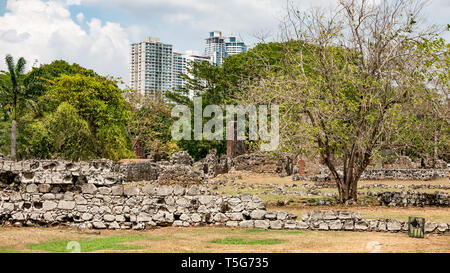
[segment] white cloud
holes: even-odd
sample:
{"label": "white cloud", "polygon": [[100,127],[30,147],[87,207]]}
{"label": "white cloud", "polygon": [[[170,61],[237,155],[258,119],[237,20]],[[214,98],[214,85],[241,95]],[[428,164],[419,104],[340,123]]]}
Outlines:
{"label": "white cloud", "polygon": [[[129,65],[129,42],[137,42],[148,36],[159,36],[162,41],[173,44],[175,49],[182,51],[189,49],[203,51],[204,39],[210,30],[221,30],[226,34],[233,33],[243,38],[250,45],[257,40],[252,38],[253,34],[264,32],[276,35],[278,28],[279,20],[285,13],[286,0],[119,0],[7,0],[6,13],[0,17],[0,70],[5,68],[3,57],[10,52],[14,57],[25,56],[30,66],[36,58],[41,63],[48,63],[56,59],[63,59],[95,70],[102,74],[108,74],[123,77],[127,82]],[[433,0],[426,10],[428,23],[446,24],[450,7],[448,0]],[[317,6],[328,7],[336,1],[322,0],[291,0],[302,10]],[[82,8],[92,8],[106,13],[95,15],[100,19],[89,19],[87,11],[80,12],[72,19],[68,5],[78,5]],[[110,11],[124,15],[119,19],[121,24],[100,20]],[[450,33],[446,32],[445,38],[450,39]]]}
{"label": "white cloud", "polygon": [[[87,31],[71,19],[70,13],[65,2],[52,0],[47,1],[39,0],[8,0],[6,13],[0,17],[0,70],[5,69],[5,65],[3,59],[6,54],[11,54],[15,57],[25,57],[30,68],[36,58],[41,63],[48,63],[58,59],[63,59],[69,62],[75,62],[85,67],[90,68],[103,75],[121,76],[124,80],[128,80],[128,63],[129,41],[126,32],[119,24],[110,22],[103,22],[98,19],[91,19],[87,24]],[[76,16],[79,21],[81,16]]]}
{"label": "white cloud", "polygon": [[83,13],[79,12],[81,13],[78,13],[76,17],[79,24],[80,22],[80,24],[84,21],[84,17],[85,18]]}

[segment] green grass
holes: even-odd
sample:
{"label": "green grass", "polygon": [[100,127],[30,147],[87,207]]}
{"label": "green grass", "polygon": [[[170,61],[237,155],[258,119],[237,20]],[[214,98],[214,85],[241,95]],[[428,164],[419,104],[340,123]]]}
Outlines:
{"label": "green grass", "polygon": [[[87,238],[74,241],[80,244],[80,252],[89,252],[101,250],[129,250],[146,248],[146,247],[135,245],[126,245],[122,243],[137,241],[145,239],[148,240],[153,240],[145,235],[134,235],[130,236],[114,236],[99,238]],[[40,250],[59,253],[64,252],[72,252],[73,248],[68,247],[70,240],[66,240],[62,241],[54,241],[35,244],[31,244],[27,247],[31,250]],[[154,240],[158,240],[160,238],[153,238]]]}
{"label": "green grass", "polygon": [[277,239],[268,239],[256,240],[241,238],[227,237],[229,238],[220,239],[216,239],[209,242],[210,243],[220,244],[235,245],[272,245],[279,244],[283,242],[283,240]]}

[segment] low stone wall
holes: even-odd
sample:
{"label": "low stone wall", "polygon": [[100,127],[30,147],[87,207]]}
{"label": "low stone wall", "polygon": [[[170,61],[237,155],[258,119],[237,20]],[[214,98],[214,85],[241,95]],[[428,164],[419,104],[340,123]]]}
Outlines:
{"label": "low stone wall", "polygon": [[[366,169],[361,176],[360,180],[418,180],[425,181],[448,177],[450,172],[450,169]],[[306,180],[318,182],[325,182],[334,180],[331,175],[329,169],[324,169],[321,174],[311,175],[300,175],[297,173],[293,173],[292,180],[295,181]]]}
{"label": "low stone wall", "polygon": [[[207,225],[220,225],[230,227],[273,229],[296,229],[348,231],[407,232],[407,222],[389,219],[362,219],[359,213],[347,211],[316,211],[304,214],[301,220],[296,220],[296,216],[284,211],[267,211],[263,202],[258,196],[247,195],[225,196],[210,193],[205,187],[196,185],[185,187],[178,185],[172,186],[153,183],[141,188],[133,187],[125,188],[121,185],[110,187],[97,187],[92,184],[84,184],[80,192],[44,192],[35,184],[29,184],[23,192],[0,192],[0,225],[29,226],[67,225],[82,228],[107,229],[148,229],[157,226],[172,226],[181,227]],[[426,222],[426,233],[450,233],[449,223],[436,223]]]}
{"label": "low stone wall", "polygon": [[228,156],[217,156],[217,152],[214,149],[210,151],[209,152],[206,157],[202,161],[198,162],[198,169],[204,172],[204,173],[208,178],[212,178],[215,177],[220,174],[227,173],[231,167],[232,163],[231,164],[232,159],[227,157]]}
{"label": "low stone wall", "polygon": [[447,177],[449,173],[449,169],[367,169],[362,173],[361,179],[368,180],[381,180],[385,179],[400,180],[430,180]]}
{"label": "low stone wall", "polygon": [[443,192],[427,193],[412,191],[403,191],[401,192],[384,192],[378,194],[378,199],[382,205],[391,206],[433,206],[450,207],[450,194]]}
{"label": "low stone wall", "polygon": [[143,181],[158,181],[163,184],[170,184],[177,183],[185,185],[190,184],[198,184],[204,181],[205,177],[203,173],[198,171],[194,170],[192,158],[185,152],[178,152],[173,154],[171,162],[163,161],[155,163],[150,161],[130,162],[116,162],[104,159],[85,162],[77,162],[62,160],[30,160],[17,162],[0,160],[0,188],[5,188],[10,186],[35,183],[35,184],[58,185],[65,188],[72,187],[78,187],[83,184],[93,184],[97,186],[106,186],[119,185],[124,182]]}
{"label": "low stone wall", "polygon": [[[282,227],[282,222],[270,223],[274,221],[282,221],[296,219],[294,215],[284,212],[266,212],[264,202],[257,196],[246,195],[224,196],[210,193],[205,187],[196,185],[185,187],[178,185],[172,186],[153,183],[142,188],[134,187],[125,188],[121,185],[110,187],[97,187],[92,184],[84,184],[79,192],[66,191],[52,192],[43,191],[35,184],[28,184],[22,192],[14,191],[6,191],[0,192],[0,224],[23,226],[66,224],[82,228],[137,229],[150,228],[156,226],[186,226],[208,224],[232,226],[268,228],[278,224]],[[270,219],[267,227],[263,221],[265,219]]]}
{"label": "low stone wall", "polygon": [[120,172],[125,175],[125,182],[138,181],[152,181],[157,180],[159,175],[160,169],[159,165],[150,161],[143,161],[139,162],[124,162],[120,163]]}
{"label": "low stone wall", "polygon": [[109,160],[92,160],[88,162],[76,162],[61,160],[30,160],[17,162],[0,160],[0,187],[6,187],[12,184],[31,184],[64,185],[70,185],[91,184],[99,186],[105,185],[109,186],[123,183],[124,175],[119,172],[119,164]]}
{"label": "low stone wall", "polygon": [[293,166],[291,158],[288,156],[283,155],[276,157],[270,157],[266,155],[255,153],[251,154],[247,154],[241,155],[237,157],[232,159],[232,168],[237,171],[243,170],[246,171],[250,171],[256,173],[276,173],[282,176],[287,176],[292,174],[293,170]]}
{"label": "low stone wall", "polygon": [[[346,231],[361,231],[384,232],[408,232],[408,222],[394,219],[362,219],[359,213],[347,211],[315,211],[303,214],[301,224],[296,224],[299,226],[306,227],[313,230],[323,230]],[[440,233],[438,234],[450,233],[450,223],[445,223],[425,222],[425,233]]]}

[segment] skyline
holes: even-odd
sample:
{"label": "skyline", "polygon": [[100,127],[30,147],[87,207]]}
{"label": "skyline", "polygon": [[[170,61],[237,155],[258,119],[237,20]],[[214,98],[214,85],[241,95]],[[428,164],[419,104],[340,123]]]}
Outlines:
{"label": "skyline", "polygon": [[[107,1],[95,0],[0,0],[0,55],[12,54],[15,58],[26,57],[29,69],[36,59],[42,64],[58,59],[63,59],[71,63],[75,62],[85,67],[93,69],[103,75],[109,75],[122,78],[125,82],[129,83],[129,46],[148,36],[159,37],[163,42],[174,45],[174,51],[182,52],[193,50],[203,53],[208,32],[214,30],[221,30],[226,35],[234,34],[252,48],[258,40],[252,36],[260,31],[275,34],[278,27],[278,18],[282,17],[285,1],[269,0],[252,0],[242,1],[234,0],[226,2],[205,0],[136,0],[132,1],[116,0]],[[424,12],[428,23],[446,25],[447,16],[450,12],[450,4],[443,0],[430,1]],[[293,1],[304,9],[315,6],[328,7],[332,1],[317,0]],[[0,71],[6,68],[4,62],[0,62]],[[450,36],[448,31],[444,36],[449,42]]]}

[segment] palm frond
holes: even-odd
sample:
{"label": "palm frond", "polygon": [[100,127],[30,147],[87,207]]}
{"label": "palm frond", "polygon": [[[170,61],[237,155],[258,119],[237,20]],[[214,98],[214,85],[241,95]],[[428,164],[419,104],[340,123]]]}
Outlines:
{"label": "palm frond", "polygon": [[16,65],[15,70],[16,77],[19,77],[24,74],[26,65],[26,61],[22,56],[18,61]]}
{"label": "palm frond", "polygon": [[17,84],[17,80],[15,70],[15,66],[13,57],[9,54],[7,56],[6,54],[5,60],[9,71],[9,75],[11,79],[13,86],[16,86]]}

